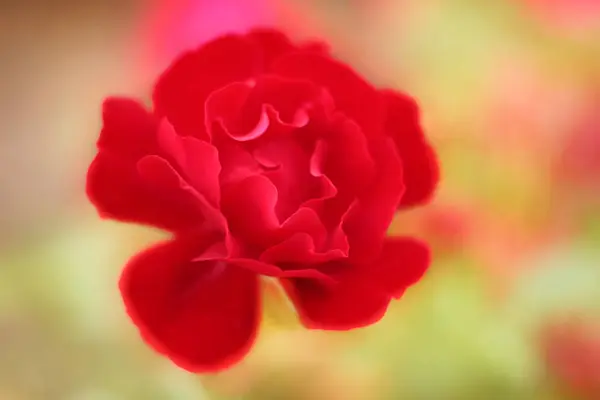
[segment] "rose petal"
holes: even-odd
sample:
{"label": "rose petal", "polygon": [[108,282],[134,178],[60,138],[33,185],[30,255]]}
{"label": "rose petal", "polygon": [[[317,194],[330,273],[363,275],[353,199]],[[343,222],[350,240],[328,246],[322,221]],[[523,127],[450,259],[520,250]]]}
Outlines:
{"label": "rose petal", "polygon": [[333,279],[324,273],[314,268],[303,268],[287,270],[281,268],[276,265],[253,259],[245,258],[241,259],[229,259],[228,262],[235,265],[249,270],[256,274],[278,278],[308,278],[317,280],[326,286],[334,283]]}
{"label": "rose petal", "polygon": [[395,141],[403,166],[403,176],[406,189],[400,204],[401,209],[424,203],[431,198],[437,186],[440,177],[439,167],[436,156],[431,146],[428,144],[421,128],[419,110],[415,101],[407,96],[387,89],[382,94],[387,110],[385,122],[385,132]]}
{"label": "rose petal", "polygon": [[268,177],[278,190],[278,200],[276,206],[276,212],[280,220],[284,220],[303,205],[309,203],[319,202],[325,199],[334,197],[337,192],[336,188],[326,175],[315,175],[311,173],[311,155],[291,137],[285,137],[278,140],[274,139],[258,148],[255,152],[255,158],[262,164],[275,165],[276,167],[264,172],[264,176]]}
{"label": "rose petal", "polygon": [[288,294],[298,313],[301,322],[308,328],[330,330],[348,330],[370,325],[380,320],[384,315],[392,298],[367,277],[352,272],[354,267],[343,260],[322,264],[321,268],[344,271],[333,276],[338,281],[333,285],[312,279],[282,279],[282,285]]}
{"label": "rose petal", "polygon": [[263,75],[257,82],[249,100],[249,104],[255,111],[260,106],[265,104],[271,106],[276,113],[278,123],[285,125],[290,125],[294,127],[301,127],[307,125],[309,117],[322,117],[334,111],[334,103],[329,93],[320,86],[308,80],[299,79],[291,79],[275,75]]}
{"label": "rose petal", "polygon": [[164,159],[158,156],[151,155],[143,157],[137,164],[137,169],[142,179],[158,193],[162,193],[165,196],[169,196],[174,200],[173,204],[164,206],[176,207],[180,207],[187,212],[188,218],[192,221],[196,221],[196,226],[200,220],[203,225],[209,225],[215,230],[222,231],[226,231],[226,222],[219,210],[215,208],[208,202],[204,196],[197,191],[179,175],[175,169]]}
{"label": "rose petal", "polygon": [[282,223],[275,236],[277,242],[281,241],[289,237],[295,233],[303,232],[309,235],[317,246],[322,246],[327,238],[328,232],[320,220],[319,216],[313,209],[306,207],[301,207]]}
{"label": "rose petal", "polygon": [[158,142],[161,149],[169,155],[176,163],[179,169],[186,180],[191,185],[210,202],[213,207],[218,207],[220,200],[220,194],[219,177],[221,169],[218,150],[211,144],[193,137],[182,137],[177,134],[171,124],[164,120],[158,130]]}
{"label": "rose petal", "polygon": [[275,76],[264,75],[256,80],[241,82],[233,82],[211,93],[206,102],[205,113],[206,117],[205,124],[211,138],[215,138],[213,131],[215,122],[220,123],[229,137],[234,140],[244,142],[254,140],[262,136],[269,130],[274,135],[307,125],[312,115],[321,117],[333,111],[333,102],[327,92],[309,81],[288,79]]}
{"label": "rose petal", "polygon": [[221,208],[229,223],[229,228],[233,234],[253,246],[264,249],[284,240],[295,233],[302,232],[309,234],[320,247],[327,241],[327,232],[315,211],[307,207],[301,207],[289,217],[282,222],[275,211],[278,200],[278,189],[266,175],[253,175],[237,183],[224,187]]}
{"label": "rose petal", "polygon": [[173,191],[166,191],[140,176],[136,166],[133,162],[126,160],[107,151],[101,150],[91,164],[87,174],[86,191],[89,199],[95,206],[102,217],[153,226],[170,231],[189,230],[204,224],[205,218],[197,195],[183,187],[175,187]]}
{"label": "rose petal", "polygon": [[[270,244],[280,244],[284,241],[291,238],[296,234],[304,234],[310,237],[310,246],[306,247],[310,252],[314,251],[320,254],[324,252],[334,255],[337,257],[348,256],[349,245],[345,234],[342,229],[338,228],[328,230],[321,220],[321,218],[315,210],[309,205],[301,207],[285,221],[281,225],[270,237]],[[327,256],[329,260],[332,256]]]}
{"label": "rose petal", "polygon": [[346,330],[366,326],[374,323],[383,317],[392,298],[399,298],[407,288],[422,278],[430,263],[430,255],[428,247],[419,241],[409,238],[390,238],[385,241],[381,253],[376,261],[363,265],[350,264],[348,259],[330,261],[319,265],[317,269],[336,281],[335,284],[313,279],[289,279],[281,281],[295,306],[302,322],[308,328],[332,330]]}
{"label": "rose petal", "polygon": [[392,140],[386,136],[372,140],[371,146],[371,154],[376,163],[377,172],[375,179],[372,183],[350,208],[344,218],[342,227],[348,238],[350,249],[350,257],[363,261],[370,260],[381,251],[381,245],[403,194],[404,190],[402,179],[402,165]]}
{"label": "rose petal", "polygon": [[219,151],[219,159],[221,167],[220,180],[222,187],[239,182],[251,176],[261,174],[262,168],[252,155],[239,143],[231,140],[221,141],[216,145]]}
{"label": "rose petal", "polygon": [[375,171],[375,163],[369,152],[369,143],[358,125],[342,115],[337,115],[332,121],[325,139],[326,143],[326,150],[322,162],[322,170],[341,193],[355,195],[359,193],[374,179]]}
{"label": "rose petal", "polygon": [[160,244],[141,253],[132,259],[124,269],[120,282],[120,289],[129,315],[140,331],[143,337],[155,350],[168,356],[174,363],[191,372],[210,372],[223,369],[243,358],[254,342],[260,318],[259,282],[255,274],[246,269],[230,265],[222,261],[191,262],[192,249],[200,249],[207,243],[189,243],[182,241],[173,241]]}
{"label": "rose petal", "polygon": [[313,239],[308,233],[299,232],[294,234],[290,237],[282,242],[268,249],[260,255],[260,260],[269,263],[281,266],[283,270],[296,269],[302,269],[309,265],[316,265],[348,256],[343,250],[334,248],[323,252],[318,252]]}
{"label": "rose petal", "polygon": [[[277,190],[276,214],[280,220],[286,219],[304,203],[311,200],[332,197],[335,193],[335,189],[327,177],[310,174],[310,160],[314,147],[315,129],[300,132],[298,128],[303,128],[308,124],[311,115],[322,117],[332,110],[332,105],[326,93],[312,83],[269,76],[263,76],[255,82],[238,82],[230,84],[212,93],[206,103],[206,125],[214,145],[218,147],[223,168],[221,182],[248,177],[251,171],[261,172],[273,182]],[[249,153],[259,165],[252,163],[244,152]],[[239,159],[245,167],[239,169]]]}
{"label": "rose petal", "polygon": [[221,207],[224,214],[229,222],[229,227],[232,233],[252,244],[260,246],[268,245],[271,232],[280,227],[280,222],[275,212],[275,207],[277,203],[277,189],[269,179],[262,175],[254,175],[246,178],[239,182],[223,187]]}
{"label": "rose petal", "polygon": [[157,151],[156,137],[156,129],[157,123],[155,118],[151,116],[142,104],[136,101],[131,99],[111,97],[105,100],[102,107],[102,116],[103,126],[97,144],[99,150],[107,150],[114,154],[119,154],[126,158],[133,159],[139,158],[142,155]]}
{"label": "rose petal", "polygon": [[292,51],[297,48],[291,42],[288,37],[279,31],[267,28],[257,28],[250,31],[247,37],[252,40],[258,43],[262,52],[263,62],[267,70],[274,60],[275,60],[284,54]]}
{"label": "rose petal", "polygon": [[369,144],[358,124],[339,113],[329,122],[325,138],[318,141],[311,159],[310,172],[314,175],[324,175],[331,180],[336,189],[336,195],[325,197],[321,203],[313,203],[321,216],[323,223],[330,229],[339,229],[342,219],[357,196],[361,196],[363,192],[375,178],[375,164],[369,152]]}
{"label": "rose petal", "polygon": [[368,83],[348,66],[325,55],[314,52],[300,51],[287,54],[278,59],[273,65],[272,70],[274,74],[297,79],[305,79],[327,89],[334,99],[337,108],[359,124],[367,136],[373,135],[380,131],[381,127],[379,125],[383,115],[382,101],[375,88]]}
{"label": "rose petal", "polygon": [[231,139],[242,142],[254,139],[260,136],[265,132],[269,125],[268,117],[265,117],[261,107],[251,110],[255,112],[244,112],[255,84],[252,80],[244,82],[234,82],[224,86],[212,92],[206,100],[205,109],[205,126],[209,135],[213,141],[217,141],[216,135],[220,130],[213,132],[215,123],[220,124],[223,130]]}
{"label": "rose petal", "polygon": [[260,50],[254,42],[242,36],[233,34],[220,37],[202,46],[198,50],[186,53],[175,62],[171,66],[157,81],[153,95],[153,99],[156,113],[159,117],[166,117],[174,126],[178,133],[185,135],[192,135],[202,138],[206,137],[204,125],[204,105],[209,95],[215,90],[235,81],[244,81],[257,75],[262,69],[261,55]]}
{"label": "rose petal", "polygon": [[430,251],[427,245],[416,239],[412,238],[387,238],[383,245],[382,251],[377,262],[365,273],[372,274],[372,278],[393,297],[398,298],[403,294],[406,289],[416,283],[423,277],[429,266],[431,259]]}

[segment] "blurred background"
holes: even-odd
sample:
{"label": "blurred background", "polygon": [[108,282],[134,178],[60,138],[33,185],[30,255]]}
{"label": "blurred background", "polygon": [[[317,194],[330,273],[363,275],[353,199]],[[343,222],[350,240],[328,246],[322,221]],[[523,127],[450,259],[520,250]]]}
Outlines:
{"label": "blurred background", "polygon": [[[91,0],[0,0],[0,400],[213,399],[419,400],[506,399],[543,400],[600,399],[600,0]],[[272,287],[265,287],[265,319],[257,347],[243,363],[218,375],[196,376],[183,372],[147,348],[126,316],[116,287],[120,269],[127,258],[161,236],[147,229],[100,220],[85,199],[83,187],[86,169],[94,154],[103,97],[114,94],[148,97],[154,77],[180,52],[225,31],[243,31],[254,25],[278,26],[296,38],[320,37],[330,42],[333,52],[379,85],[397,87],[414,95],[422,106],[424,126],[440,154],[444,179],[432,205],[397,215],[389,234],[408,233],[428,240],[434,249],[434,263],[426,278],[392,306],[386,318],[376,326],[348,333],[326,333],[303,330]]]}

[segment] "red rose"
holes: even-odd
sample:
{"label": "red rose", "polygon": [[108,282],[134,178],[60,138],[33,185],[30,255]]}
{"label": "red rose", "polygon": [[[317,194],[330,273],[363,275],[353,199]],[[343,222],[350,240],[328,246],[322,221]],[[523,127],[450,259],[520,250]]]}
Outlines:
{"label": "red rose", "polygon": [[391,299],[398,297],[424,274],[430,260],[427,246],[412,238],[385,238],[386,231],[396,210],[428,200],[438,180],[437,162],[420,129],[418,108],[412,99],[392,91],[377,91],[351,69],[330,56],[322,45],[295,46],[279,32],[263,30],[243,35],[226,35],[182,56],[159,78],[154,91],[152,112],[134,100],[112,98],[105,102],[97,155],[88,172],[87,193],[103,217],[155,226],[173,233],[173,239],[142,252],[127,264],[119,284],[127,310],[146,341],[181,367],[194,372],[221,369],[241,359],[251,348],[260,318],[259,275],[279,278],[305,325],[310,328],[344,330],[371,324],[382,317]]}

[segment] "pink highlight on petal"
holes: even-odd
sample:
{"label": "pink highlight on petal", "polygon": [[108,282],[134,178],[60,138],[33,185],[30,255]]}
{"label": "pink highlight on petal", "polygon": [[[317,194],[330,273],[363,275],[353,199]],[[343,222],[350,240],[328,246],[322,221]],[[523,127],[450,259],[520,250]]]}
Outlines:
{"label": "pink highlight on petal", "polygon": [[270,119],[267,111],[265,106],[260,115],[259,120],[256,126],[251,130],[247,133],[243,135],[238,135],[232,136],[237,140],[242,142],[256,139],[261,136],[266,132],[269,127],[270,123]]}
{"label": "pink highlight on petal", "polygon": [[323,160],[325,156],[327,146],[324,140],[319,140],[316,144],[315,149],[311,157],[310,162],[310,173],[315,177],[324,176],[323,167]]}

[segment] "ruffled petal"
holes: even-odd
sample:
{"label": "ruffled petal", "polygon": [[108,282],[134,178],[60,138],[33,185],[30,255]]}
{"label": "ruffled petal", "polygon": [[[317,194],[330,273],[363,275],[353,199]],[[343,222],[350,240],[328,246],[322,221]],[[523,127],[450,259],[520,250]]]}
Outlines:
{"label": "ruffled petal", "polygon": [[321,117],[333,111],[333,101],[327,92],[310,81],[289,79],[276,76],[264,75],[257,79],[231,83],[218,89],[211,93],[206,102],[205,111],[205,124],[212,140],[216,139],[213,131],[215,123],[219,123],[230,138],[237,141],[246,142],[258,139],[269,130],[274,136],[284,131],[305,126],[313,116]]}
{"label": "ruffled petal", "polygon": [[218,207],[220,200],[220,194],[219,177],[221,170],[218,150],[211,144],[193,137],[182,137],[177,134],[171,124],[164,120],[158,130],[158,143],[162,151],[169,155],[174,162],[186,181],[205,198],[210,202],[213,207]]}
{"label": "ruffled petal", "polygon": [[336,259],[342,258],[347,256],[347,249],[339,248],[331,248],[324,251],[320,251],[316,248],[313,237],[307,233],[300,232],[292,235],[287,239],[271,247],[262,253],[259,260],[269,263],[278,265],[287,270],[296,269],[302,269],[309,265],[318,265]]}
{"label": "ruffled petal", "polygon": [[321,170],[333,183],[340,192],[356,195],[362,191],[375,177],[375,163],[369,152],[369,142],[360,128],[356,123],[342,115],[337,115],[331,122],[330,128],[323,139],[324,147],[321,164]]}
{"label": "ruffled petal", "polygon": [[91,164],[87,173],[86,191],[89,199],[95,206],[102,217],[153,226],[170,231],[190,230],[200,226],[206,221],[202,202],[198,194],[178,179],[169,182],[174,184],[167,192],[161,184],[166,183],[156,176],[158,180],[153,182],[151,170],[144,169],[144,178],[140,173],[137,164],[107,151],[101,150]]}
{"label": "ruffled petal", "polygon": [[319,203],[326,199],[334,197],[337,193],[337,189],[326,175],[314,175],[311,171],[310,165],[312,156],[295,141],[291,138],[282,138],[270,142],[256,150],[255,157],[263,164],[269,163],[272,167],[267,170],[262,174],[270,179],[277,189],[278,195],[278,201],[276,205],[276,212],[280,219],[284,220],[290,216],[303,205]]}
{"label": "ruffled petal", "polygon": [[318,215],[311,207],[300,207],[286,219],[281,220],[277,214],[276,209],[279,194],[278,189],[272,181],[265,175],[253,175],[223,188],[223,196],[221,204],[221,209],[229,223],[229,228],[236,237],[240,238],[249,245],[261,249],[265,249],[288,238],[296,233],[302,232],[311,236],[316,244],[321,247],[328,241],[328,234]]}
{"label": "ruffled petal", "polygon": [[[257,138],[265,132],[270,122],[263,112],[262,108],[254,109],[253,112],[243,112],[248,103],[251,94],[255,85],[255,81],[246,81],[244,82],[232,82],[212,92],[207,99],[205,105],[205,126],[210,137],[213,142],[218,142],[218,133],[223,132],[230,138],[237,141],[243,142]],[[213,132],[215,124],[219,125],[224,129]]]}
{"label": "ruffled petal", "polygon": [[[207,229],[211,229],[222,232],[226,232],[226,222],[220,211],[209,203],[209,201],[186,181],[181,176],[166,160],[158,156],[150,155],[141,159],[137,164],[137,169],[140,176],[153,190],[159,193],[163,193],[165,197],[169,196],[173,199],[170,207],[180,207],[191,221],[202,221],[202,228]],[[197,230],[199,227],[197,222],[195,223]]]}
{"label": "ruffled petal", "polygon": [[86,187],[88,196],[103,217],[150,225],[173,231],[196,229],[218,213],[215,209],[219,201],[218,177],[220,168],[216,150],[209,144],[193,138],[184,138],[178,135],[170,124],[164,120],[160,123],[137,101],[126,99],[112,98],[105,101],[103,109],[103,126],[98,143],[99,152],[89,168]]}
{"label": "ruffled petal", "polygon": [[419,108],[415,101],[407,96],[387,89],[381,93],[386,105],[385,131],[394,141],[403,165],[403,176],[406,189],[400,204],[400,208],[406,208],[427,202],[432,196],[437,186],[440,176],[439,165],[433,149],[426,140],[421,127]]}
{"label": "ruffled petal", "polygon": [[272,68],[272,73],[285,77],[307,80],[327,89],[333,98],[337,109],[341,111],[349,117],[357,122],[367,135],[376,135],[381,129],[380,122],[383,116],[382,100],[376,89],[367,82],[348,66],[324,54],[308,51],[299,51],[284,55],[275,62]]}
{"label": "ruffled petal", "polygon": [[346,330],[370,325],[380,320],[384,315],[392,298],[399,298],[405,290],[423,277],[430,263],[430,253],[428,247],[415,239],[407,238],[390,238],[385,241],[381,252],[376,260],[368,264],[351,264],[350,260],[343,259],[326,262],[315,268],[328,275],[335,283],[314,279],[283,279],[282,283],[296,308],[302,323],[309,328],[331,330]]}
{"label": "ruffled petal", "polygon": [[197,50],[185,54],[171,65],[158,80],[154,89],[153,98],[156,113],[160,117],[166,117],[172,123],[179,134],[196,136],[202,138],[206,137],[204,125],[204,105],[210,93],[232,82],[239,81],[244,81],[258,75],[263,69],[260,50],[255,42],[243,36],[233,34],[220,37],[204,45]]}
{"label": "ruffled petal", "polygon": [[231,265],[224,261],[190,261],[207,243],[177,240],[160,244],[141,253],[132,259],[124,269],[120,282],[120,288],[128,314],[139,329],[144,339],[157,351],[164,354],[179,366],[191,372],[211,372],[223,369],[240,360],[246,355],[255,340],[260,317],[259,281],[256,275],[247,269]]}
{"label": "ruffled petal", "polygon": [[350,257],[361,262],[372,260],[381,250],[381,245],[404,192],[402,164],[391,138],[382,137],[371,140],[371,153],[376,163],[377,172],[372,183],[350,208],[344,217],[342,227],[348,238],[350,249]]}
{"label": "ruffled petal", "polygon": [[267,176],[277,189],[276,213],[280,220],[286,219],[306,201],[331,197],[336,193],[328,177],[311,174],[310,163],[317,134],[315,127],[306,127],[313,118],[321,118],[333,110],[331,99],[326,92],[309,82],[287,79],[271,76],[262,76],[257,81],[232,83],[212,93],[206,103],[206,125],[211,137],[211,141],[219,148],[219,155],[223,167],[221,179],[222,184],[237,179],[249,177],[253,172]]}

